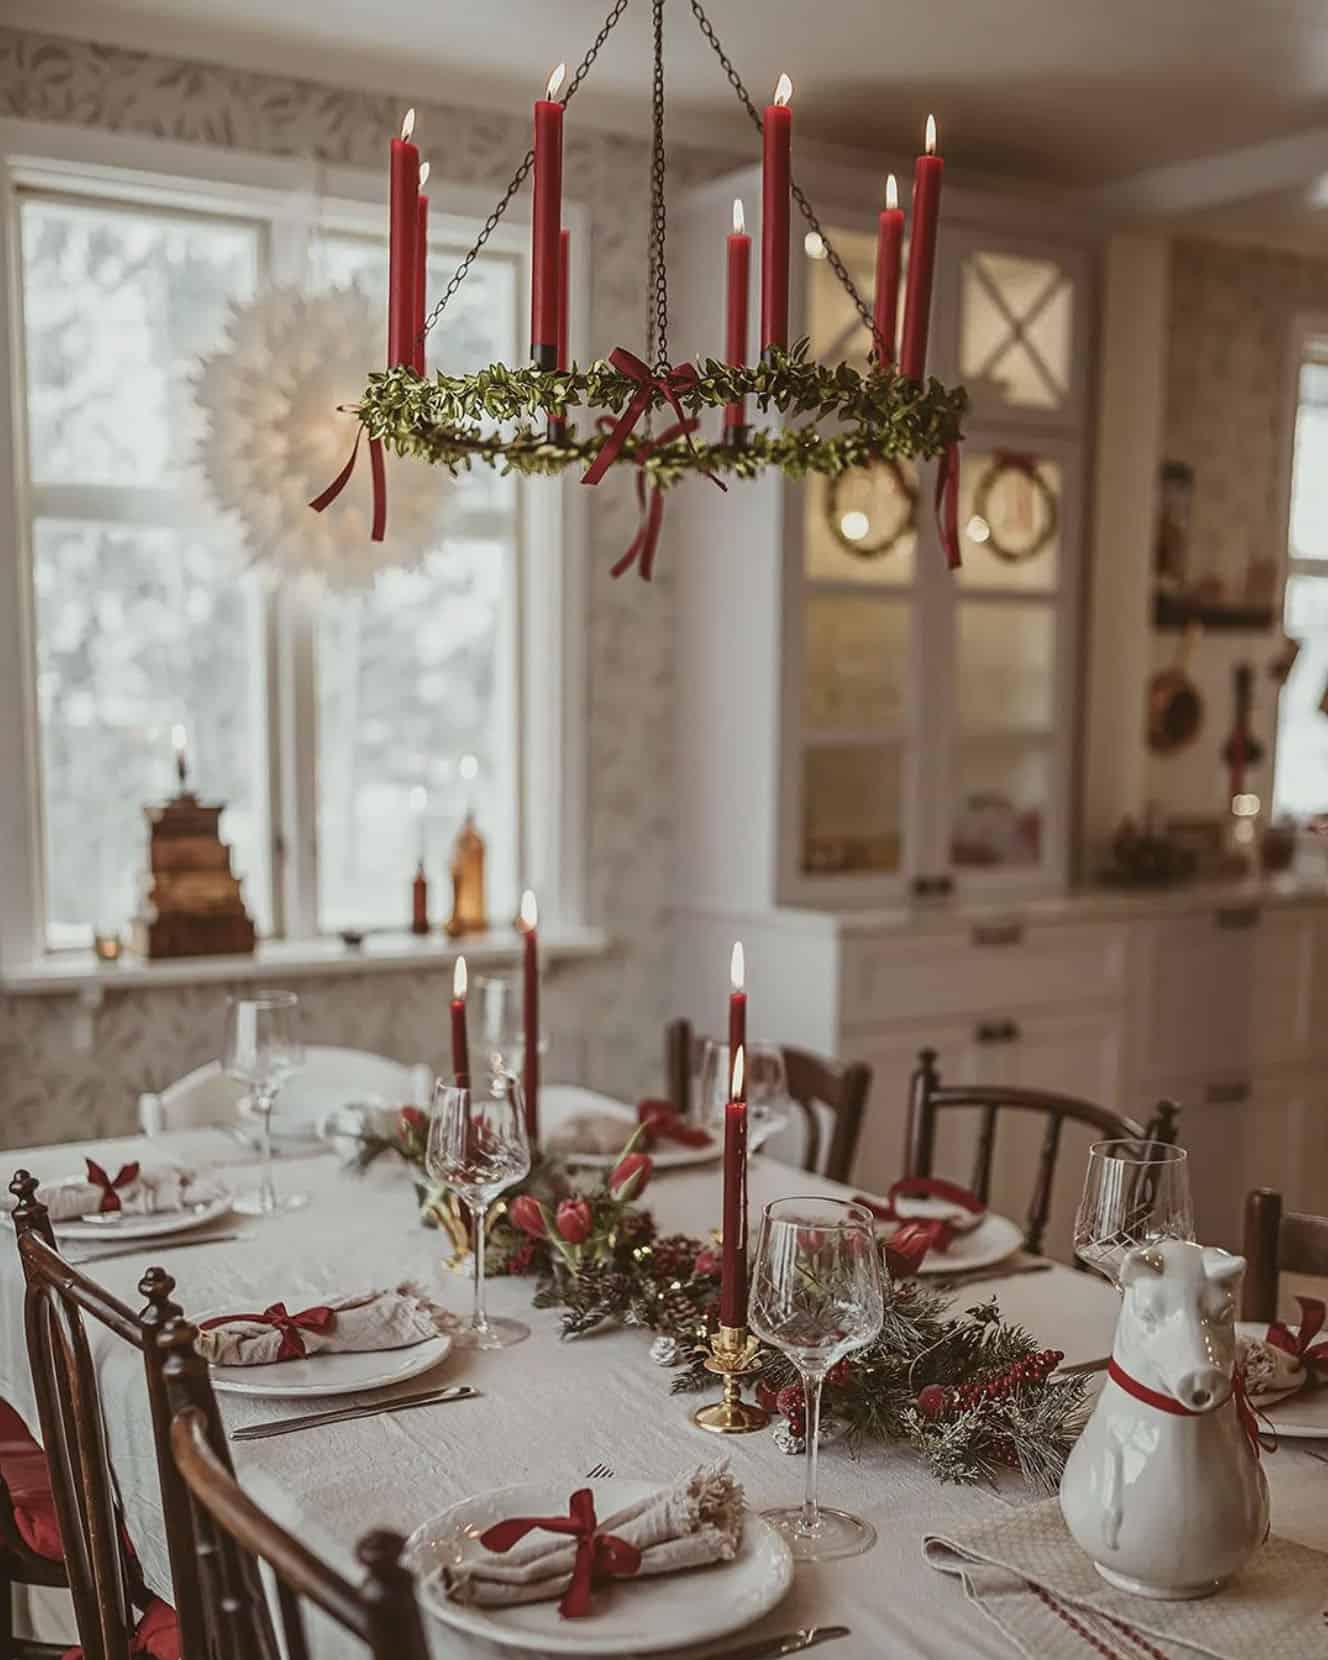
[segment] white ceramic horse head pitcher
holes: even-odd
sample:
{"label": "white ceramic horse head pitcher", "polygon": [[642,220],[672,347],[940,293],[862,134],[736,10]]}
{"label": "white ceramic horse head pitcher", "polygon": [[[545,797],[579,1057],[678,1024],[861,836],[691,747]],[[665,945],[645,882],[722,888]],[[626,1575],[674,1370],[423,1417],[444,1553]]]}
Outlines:
{"label": "white ceramic horse head pitcher", "polygon": [[1091,1418],[1070,1456],[1060,1486],[1060,1503],[1069,1530],[1107,1581],[1139,1595],[1172,1600],[1208,1595],[1241,1568],[1265,1538],[1268,1530],[1268,1490],[1249,1416],[1233,1393],[1235,1301],[1245,1265],[1243,1257],[1188,1242],[1168,1240],[1130,1250],[1119,1275],[1123,1297],[1110,1368]]}

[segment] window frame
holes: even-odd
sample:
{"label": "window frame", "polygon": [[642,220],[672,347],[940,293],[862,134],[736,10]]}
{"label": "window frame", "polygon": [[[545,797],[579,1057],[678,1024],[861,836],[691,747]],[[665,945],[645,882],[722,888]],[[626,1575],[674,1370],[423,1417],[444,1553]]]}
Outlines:
{"label": "window frame", "polygon": [[[53,124],[0,120],[0,368],[11,393],[0,409],[0,497],[13,505],[0,522],[0,709],[0,855],[0,978],[30,975],[63,954],[47,949],[31,524],[34,502],[28,478],[18,201],[21,188],[258,222],[265,227],[270,280],[292,280],[303,273],[312,230],[381,235],[384,212],[384,176],[370,170]],[[576,930],[587,922],[586,766],[588,737],[586,638],[587,521],[581,493],[543,479],[517,482],[516,580],[512,611],[517,867],[540,897],[542,924]],[[317,694],[314,676],[315,612],[288,583],[263,606],[260,647],[269,740],[266,773],[274,935],[286,950],[317,942]],[[492,192],[433,177],[431,233],[470,237],[492,207]],[[572,347],[586,339],[589,313],[588,211],[567,202],[564,219],[573,230]],[[529,205],[517,197],[491,240],[514,253],[527,245]],[[527,293],[527,269],[520,262],[520,295]]]}

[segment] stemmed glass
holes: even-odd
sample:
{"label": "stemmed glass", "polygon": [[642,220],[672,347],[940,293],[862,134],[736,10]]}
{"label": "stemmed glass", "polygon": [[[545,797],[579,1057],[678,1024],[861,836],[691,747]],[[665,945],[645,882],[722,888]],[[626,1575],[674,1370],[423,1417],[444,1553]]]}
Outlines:
{"label": "stemmed glass", "polygon": [[468,1088],[454,1080],[440,1079],[435,1086],[425,1159],[426,1171],[435,1182],[458,1194],[470,1212],[473,1241],[474,1299],[472,1318],[454,1339],[459,1346],[477,1349],[501,1349],[520,1342],[530,1335],[530,1327],[516,1320],[488,1316],[485,1307],[485,1243],[487,1210],[497,1195],[529,1173],[531,1157],[526,1128],[524,1096],[518,1081],[508,1072],[472,1072]]}
{"label": "stemmed glass", "polygon": [[1093,1143],[1074,1226],[1074,1248],[1080,1259],[1118,1287],[1122,1260],[1130,1249],[1164,1239],[1193,1240],[1195,1235],[1187,1150],[1168,1143],[1127,1138]]}
{"label": "stemmed glass", "polygon": [[[523,991],[520,976],[498,974],[477,977],[470,1001],[471,1041],[489,1066],[521,1076],[525,1042]],[[539,1049],[542,1054],[547,1047],[541,1035]]]}
{"label": "stemmed glass", "polygon": [[[751,1043],[744,1048],[745,1095],[748,1104],[749,1146],[754,1150],[784,1127],[788,1121],[789,1096],[782,1048],[775,1044]],[[702,1118],[711,1129],[722,1135],[724,1111],[731,1085],[731,1070],[728,1044],[707,1039],[704,1047],[701,1078]]]}
{"label": "stemmed glass", "polygon": [[288,991],[263,989],[246,996],[228,998],[222,1060],[224,1073],[248,1085],[250,1111],[260,1122],[261,1176],[257,1191],[239,1196],[233,1207],[242,1214],[269,1216],[306,1205],[307,1194],[277,1195],[273,1176],[271,1122],[275,1101],[282,1085],[304,1063],[304,1050],[298,1029],[298,995]]}
{"label": "stemmed glass", "polygon": [[795,1559],[816,1560],[859,1554],[875,1543],[876,1532],[870,1523],[852,1514],[819,1506],[817,1495],[817,1447],[822,1386],[827,1373],[843,1357],[870,1344],[879,1335],[883,1318],[883,1292],[872,1216],[860,1206],[829,1199],[794,1197],[767,1204],[762,1220],[749,1299],[748,1324],[755,1335],[787,1355],[801,1375],[805,1397],[806,1483],[803,1504],[763,1513],[785,1536]]}

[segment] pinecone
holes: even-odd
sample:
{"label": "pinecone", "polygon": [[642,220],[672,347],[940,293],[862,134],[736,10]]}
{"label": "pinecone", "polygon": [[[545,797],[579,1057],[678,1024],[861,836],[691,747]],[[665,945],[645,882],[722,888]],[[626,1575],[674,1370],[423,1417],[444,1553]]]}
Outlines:
{"label": "pinecone", "polygon": [[622,1215],[617,1224],[618,1243],[629,1250],[654,1241],[655,1225],[653,1216],[649,1211],[629,1209]]}
{"label": "pinecone", "polygon": [[656,1329],[662,1332],[699,1341],[699,1334],[705,1323],[704,1318],[689,1297],[682,1291],[667,1290],[661,1293],[654,1301],[654,1321]]}
{"label": "pinecone", "polygon": [[651,1272],[659,1278],[687,1280],[691,1277],[693,1263],[699,1248],[696,1241],[683,1234],[675,1234],[652,1240],[649,1262]]}

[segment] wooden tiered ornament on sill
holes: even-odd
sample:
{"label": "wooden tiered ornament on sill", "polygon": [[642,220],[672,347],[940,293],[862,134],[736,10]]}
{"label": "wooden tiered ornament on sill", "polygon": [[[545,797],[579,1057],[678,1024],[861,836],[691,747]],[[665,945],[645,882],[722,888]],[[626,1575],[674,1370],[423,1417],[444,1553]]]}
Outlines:
{"label": "wooden tiered ornament on sill", "polygon": [[202,804],[189,788],[183,738],[177,734],[176,759],[179,793],[166,804],[144,808],[150,829],[148,890],[142,911],[132,922],[132,948],[150,959],[253,953],[256,932],[241,895],[240,880],[230,870],[230,849],[219,837],[219,819],[225,804]]}

